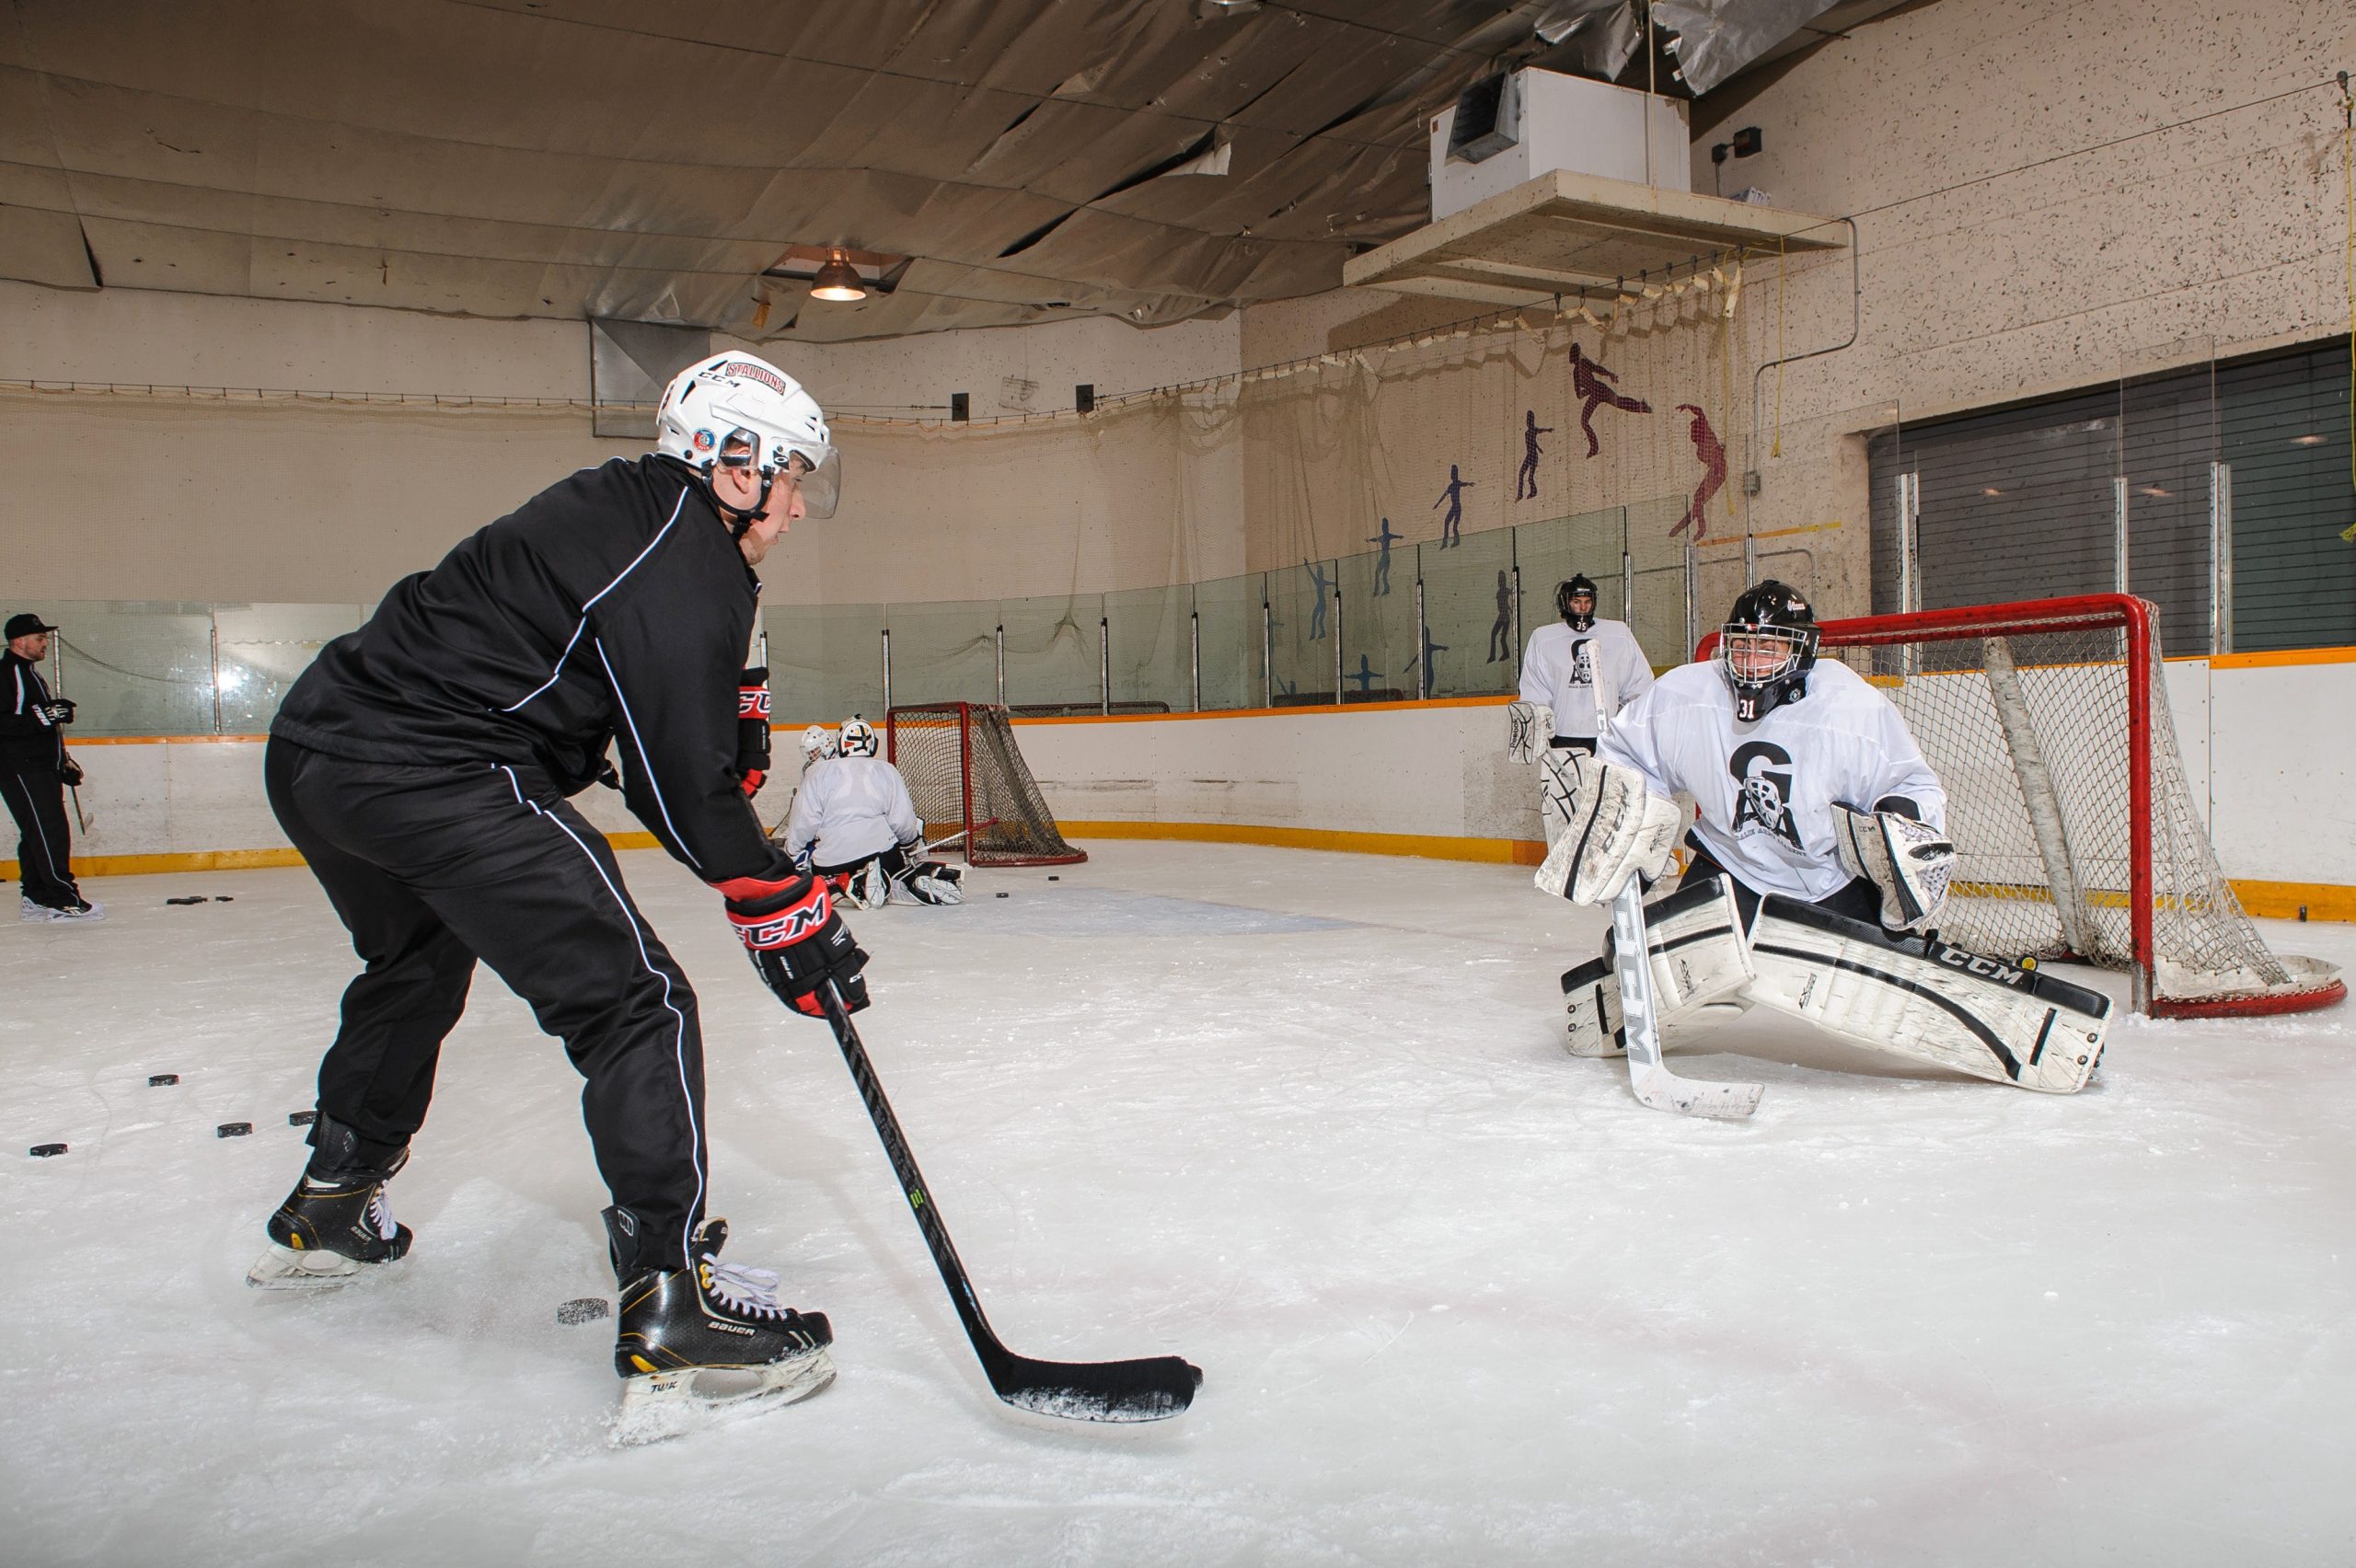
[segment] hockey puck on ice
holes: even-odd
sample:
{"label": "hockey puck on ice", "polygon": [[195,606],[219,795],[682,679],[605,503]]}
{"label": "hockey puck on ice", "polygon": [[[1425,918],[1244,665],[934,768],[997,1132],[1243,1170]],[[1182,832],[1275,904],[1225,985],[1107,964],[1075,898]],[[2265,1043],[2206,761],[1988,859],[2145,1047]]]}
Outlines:
{"label": "hockey puck on ice", "polygon": [[68,1146],[64,1143],[50,1143],[32,1146],[29,1151],[29,1156],[35,1158],[44,1158],[65,1154],[68,1150]]}
{"label": "hockey puck on ice", "polygon": [[164,1087],[176,1085],[180,1081],[177,1073],[163,1073],[150,1076],[147,1080],[149,1087]]}
{"label": "hockey puck on ice", "polygon": [[251,1124],[247,1122],[230,1122],[216,1125],[216,1137],[223,1138],[248,1136],[252,1132]]}
{"label": "hockey puck on ice", "polygon": [[234,901],[234,895],[213,895],[213,902],[229,902]]}
{"label": "hockey puck on ice", "polygon": [[203,904],[208,901],[205,895],[191,895],[188,896],[167,898],[166,902],[167,905],[191,905]]}
{"label": "hockey puck on ice", "polygon": [[318,1113],[314,1110],[306,1110],[288,1113],[287,1125],[298,1127],[309,1125],[316,1122]]}
{"label": "hockey puck on ice", "polygon": [[601,1297],[583,1297],[565,1301],[557,1309],[557,1320],[560,1324],[574,1325],[604,1320],[610,1314],[609,1301]]}
{"label": "hockey puck on ice", "polygon": [[1056,874],[1051,874],[1045,879],[1049,882],[1055,882],[1059,881],[1059,876]]}
{"label": "hockey puck on ice", "polygon": [[1002,891],[996,893],[995,897],[1003,899],[1010,896],[1008,893]]}

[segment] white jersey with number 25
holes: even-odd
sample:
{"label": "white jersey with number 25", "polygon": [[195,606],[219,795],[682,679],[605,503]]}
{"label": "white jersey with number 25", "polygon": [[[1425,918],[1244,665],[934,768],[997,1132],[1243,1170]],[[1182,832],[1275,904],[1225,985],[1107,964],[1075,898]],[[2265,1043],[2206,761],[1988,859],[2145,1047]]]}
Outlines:
{"label": "white jersey with number 25", "polygon": [[1532,631],[1525,651],[1519,692],[1523,701],[1551,707],[1557,736],[1586,739],[1597,734],[1597,676],[1617,704],[1624,704],[1653,686],[1653,671],[1630,628],[1622,621],[1599,618],[1582,632],[1559,620]]}
{"label": "white jersey with number 25", "polygon": [[1784,702],[1753,724],[1736,723],[1731,691],[1715,662],[1675,668],[1620,712],[1597,749],[1600,760],[1634,767],[1662,794],[1687,793],[1696,801],[1695,838],[1735,878],[1756,890],[1817,902],[1851,881],[1835,850],[1834,803],[1870,812],[1886,797],[1902,797],[1925,824],[1945,832],[1945,793],[1893,704],[1844,664],[1821,659],[1809,673],[1805,697]]}

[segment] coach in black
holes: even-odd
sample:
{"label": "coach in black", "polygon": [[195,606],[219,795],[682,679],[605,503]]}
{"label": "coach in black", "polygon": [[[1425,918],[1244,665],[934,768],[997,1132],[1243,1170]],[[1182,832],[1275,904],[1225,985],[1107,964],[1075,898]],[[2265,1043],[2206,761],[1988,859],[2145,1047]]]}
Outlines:
{"label": "coach in black", "polygon": [[526,1000],[585,1079],[583,1114],[614,1205],[606,1216],[623,1304],[617,1363],[625,1377],[712,1363],[795,1363],[804,1390],[828,1340],[825,1318],[778,1305],[774,1275],[713,1262],[725,1228],[704,1220],[708,1184],[698,1004],[686,976],[629,897],[615,855],[567,799],[597,779],[616,744],[629,807],[670,854],[715,887],[763,978],[796,1010],[817,1017],[828,984],[853,1010],[865,1004],[861,953],[815,883],[768,841],[746,796],[755,765],[739,758],[740,680],[760,588],[752,569],[794,519],[832,514],[840,470],[821,410],[798,384],[750,355],[721,355],[684,371],[664,391],[655,453],[574,473],[456,546],[437,567],[394,584],[366,626],[325,646],[274,719],[264,769],[271,806],[349,930],[365,968],[343,994],[341,1028],[322,1064],[309,1170],[268,1226],[272,1245],[248,1276],[265,1288],[337,1284],[405,1255],[411,1233],[392,1220],[384,1191],[426,1113],[441,1042],[461,1014],[479,958]]}
{"label": "coach in black", "polygon": [[17,857],[21,884],[21,919],[29,922],[102,920],[103,906],[82,897],[72,871],[68,819],[64,806],[65,790],[81,782],[81,770],[64,748],[64,728],[74,721],[75,704],[52,695],[39,670],[55,628],[33,614],[19,613],[6,622],[6,653],[0,661],[0,791],[20,832]]}

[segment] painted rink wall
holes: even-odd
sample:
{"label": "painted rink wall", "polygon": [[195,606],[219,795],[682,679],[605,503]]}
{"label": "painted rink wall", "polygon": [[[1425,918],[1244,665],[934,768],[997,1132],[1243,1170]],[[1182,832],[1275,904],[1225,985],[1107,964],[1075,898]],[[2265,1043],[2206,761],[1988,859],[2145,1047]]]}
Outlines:
{"label": "painted rink wall", "polygon": [[[1023,754],[1068,836],[1194,838],[1534,864],[1540,832],[1529,770],[1507,760],[1504,698],[1210,714],[1017,721]],[[2356,736],[2343,717],[2356,710],[2356,649],[2170,661],[2165,684],[2189,782],[2225,869],[2255,915],[2356,920]],[[74,847],[84,874],[212,870],[295,861],[262,795],[260,737],[81,740],[74,745],[89,776],[80,798],[92,821]],[[652,844],[613,791],[593,788],[575,800],[592,822],[625,845]],[[782,812],[784,799],[772,791],[761,801],[765,820]],[[791,738],[805,720],[777,726]]]}

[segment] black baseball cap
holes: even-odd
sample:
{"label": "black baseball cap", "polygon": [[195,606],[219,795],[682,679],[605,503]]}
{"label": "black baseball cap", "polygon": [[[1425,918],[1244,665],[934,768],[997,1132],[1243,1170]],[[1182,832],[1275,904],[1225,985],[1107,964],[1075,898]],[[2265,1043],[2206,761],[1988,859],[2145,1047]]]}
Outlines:
{"label": "black baseball cap", "polygon": [[5,639],[10,640],[25,636],[53,631],[58,628],[41,620],[36,614],[20,613],[10,617],[6,623]]}

